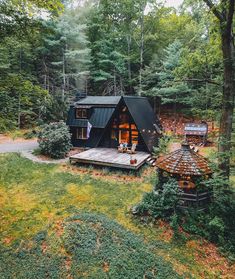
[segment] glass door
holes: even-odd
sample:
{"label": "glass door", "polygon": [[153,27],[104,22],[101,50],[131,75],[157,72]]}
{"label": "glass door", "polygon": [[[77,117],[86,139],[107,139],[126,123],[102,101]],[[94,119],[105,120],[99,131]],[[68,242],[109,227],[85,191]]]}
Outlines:
{"label": "glass door", "polygon": [[125,143],[130,144],[130,132],[129,130],[125,130],[119,129],[119,144],[121,143]]}
{"label": "glass door", "polygon": [[133,144],[139,145],[139,134],[137,128],[132,119],[128,111],[126,106],[125,106],[120,109],[120,113],[114,118],[111,127],[111,147],[113,147],[122,143],[127,143],[128,146],[131,146]]}

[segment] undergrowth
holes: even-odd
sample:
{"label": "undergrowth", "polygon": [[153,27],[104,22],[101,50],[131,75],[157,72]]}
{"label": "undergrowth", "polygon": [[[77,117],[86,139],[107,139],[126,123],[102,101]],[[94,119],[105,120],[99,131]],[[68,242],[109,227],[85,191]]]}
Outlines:
{"label": "undergrowth", "polygon": [[125,279],[140,278],[170,278],[181,278],[173,270],[170,264],[165,261],[154,253],[151,246],[143,242],[143,239],[126,230],[120,225],[104,216],[95,214],[80,213],[65,220],[60,226],[61,233],[56,232],[50,235],[45,232],[39,232],[31,239],[22,243],[18,243],[9,249],[0,248],[0,278],[14,278],[16,275],[18,279],[45,278],[93,278],[97,279],[102,278]]}

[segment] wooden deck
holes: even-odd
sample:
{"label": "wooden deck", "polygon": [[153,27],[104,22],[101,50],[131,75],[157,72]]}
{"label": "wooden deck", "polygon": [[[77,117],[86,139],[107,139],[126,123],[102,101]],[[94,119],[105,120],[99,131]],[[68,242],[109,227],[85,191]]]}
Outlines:
{"label": "wooden deck", "polygon": [[[126,153],[119,153],[116,149],[110,148],[93,148],[88,150],[74,155],[70,157],[70,163],[83,163],[97,165],[112,167],[124,169],[137,170],[143,165],[150,156],[150,154],[143,152],[137,151],[135,154],[131,155]],[[132,158],[137,160],[137,163],[132,165],[130,164],[130,160],[131,156],[132,156]]]}

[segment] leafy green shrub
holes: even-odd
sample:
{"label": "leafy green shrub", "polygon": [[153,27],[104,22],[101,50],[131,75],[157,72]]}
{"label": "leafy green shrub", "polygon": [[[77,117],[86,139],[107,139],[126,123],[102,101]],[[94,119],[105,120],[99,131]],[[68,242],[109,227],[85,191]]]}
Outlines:
{"label": "leafy green shrub", "polygon": [[44,125],[41,131],[39,132],[38,137],[39,146],[41,150],[42,154],[48,155],[53,158],[64,158],[66,154],[71,148],[72,147],[71,142],[71,136],[69,132],[68,128],[64,122],[60,121],[60,122],[51,123],[47,125]]}
{"label": "leafy green shrub", "polygon": [[0,132],[2,133],[15,129],[17,124],[16,123],[16,122],[11,119],[3,118],[0,115]]}
{"label": "leafy green shrub", "polygon": [[208,206],[207,210],[203,211],[198,211],[193,208],[189,209],[186,211],[175,210],[179,202],[180,190],[176,181],[170,179],[167,183],[163,184],[162,189],[158,189],[144,195],[141,203],[134,208],[134,213],[141,215],[147,215],[156,219],[162,218],[169,220],[175,234],[177,234],[178,228],[180,226],[187,232],[203,237],[217,244],[233,257],[235,253],[235,194],[233,189],[229,186],[229,182],[224,177],[216,176],[204,182],[204,186],[209,190],[213,190],[213,195],[211,203]]}
{"label": "leafy green shrub", "polygon": [[175,210],[175,209],[178,203],[179,203],[180,191],[178,184],[174,179],[170,179],[167,183],[163,184],[162,189],[160,189],[145,194],[140,204],[137,205],[135,209],[136,213],[141,215],[143,214],[147,214],[155,218],[164,218],[169,216],[176,211]]}
{"label": "leafy green shrub", "polygon": [[26,131],[28,132],[24,133],[24,135],[23,135],[25,139],[31,139],[36,137],[37,135],[37,131],[35,130],[29,130],[31,131]]}
{"label": "leafy green shrub", "polygon": [[163,136],[163,137],[159,139],[159,143],[157,147],[153,147],[153,154],[156,158],[157,157],[162,153],[165,154],[167,151],[168,146],[171,138],[168,136]]}
{"label": "leafy green shrub", "polygon": [[235,255],[235,194],[233,189],[229,185],[229,183],[224,177],[216,176],[204,183],[209,189],[213,189],[213,196],[211,204],[209,206],[207,211],[203,212],[188,211],[185,215],[182,216],[182,227],[188,232],[202,236],[224,248],[224,250],[230,253],[230,255]]}
{"label": "leafy green shrub", "polygon": [[217,242],[224,237],[225,226],[223,220],[217,216],[216,216],[209,222],[208,226],[209,232],[210,237],[213,242]]}
{"label": "leafy green shrub", "polygon": [[224,178],[218,176],[208,181],[209,187],[213,187],[213,201],[209,209],[209,213],[211,220],[209,224],[209,232],[211,240],[215,241],[227,248],[235,254],[235,217],[234,219],[235,213],[235,194],[234,190]]}

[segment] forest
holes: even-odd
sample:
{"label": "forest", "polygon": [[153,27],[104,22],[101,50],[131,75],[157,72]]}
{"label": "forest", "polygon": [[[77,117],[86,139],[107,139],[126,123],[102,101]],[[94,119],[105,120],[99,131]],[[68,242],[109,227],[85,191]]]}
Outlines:
{"label": "forest", "polygon": [[[161,96],[163,104],[174,104],[183,105],[190,111],[203,117],[218,117],[217,109],[221,106],[222,68],[222,54],[220,44],[220,35],[215,17],[204,8],[203,1],[195,2],[186,1],[177,12],[174,8],[165,8],[163,3],[147,1],[85,1],[64,1],[64,4],[54,1],[41,8],[41,1],[28,1],[28,6],[21,7],[13,1],[1,1],[1,110],[2,114],[1,129],[8,128],[12,125],[24,126],[36,121],[56,119],[63,116],[67,109],[68,102],[78,91],[85,92],[91,95],[130,95],[135,94],[152,97]],[[64,112],[58,115],[59,110]]]}
{"label": "forest", "polygon": [[[230,152],[231,144],[232,120],[234,96],[223,94],[224,82],[224,72],[221,23],[214,13],[215,6],[211,8],[212,1],[184,1],[177,9],[164,5],[164,1],[74,1],[70,0],[66,1],[6,1],[2,0],[0,4],[1,27],[0,88],[0,128],[2,132],[16,128],[31,127],[46,122],[65,119],[69,104],[76,94],[83,93],[90,95],[132,95],[147,96],[152,99],[161,98],[161,104],[171,106],[172,110],[186,113],[204,120],[228,123],[225,128],[221,125],[222,141],[227,143],[221,144],[221,152]],[[218,3],[217,12],[223,14],[230,8],[225,5]],[[221,114],[221,107],[231,116]],[[229,28],[233,28],[233,22]]]}
{"label": "forest", "polygon": [[[0,0],[0,229],[0,278],[145,278],[234,278],[235,266],[235,201],[234,197],[235,169],[235,72],[234,27],[235,0],[82,0]],[[110,117],[105,127],[103,134],[115,138],[120,146],[111,147],[117,156],[126,155],[129,165],[144,150],[132,149],[144,132],[149,133],[146,141],[152,137],[159,137],[157,145],[147,152],[152,164],[146,164],[137,172],[90,165],[71,164],[71,157],[86,151],[87,146],[75,146],[72,140],[71,128],[67,121],[72,104],[82,96],[88,96],[87,101],[74,108],[72,121],[80,122],[87,120],[87,128],[75,127],[76,140],[88,140],[93,131],[102,127],[93,127],[87,117],[93,113],[103,119],[108,110],[118,111],[118,121]],[[200,162],[207,171],[194,181],[190,175],[173,175],[157,165],[158,159],[174,153],[176,148],[181,146],[178,162],[183,158],[183,145],[188,145],[189,162]],[[127,115],[135,105],[136,97],[149,101],[150,105],[141,115],[153,115],[158,120],[159,129],[153,131],[141,126],[142,122],[128,119],[129,147],[125,146],[127,154],[119,154],[121,143],[120,138],[121,113]],[[187,181],[193,187],[185,190],[186,200],[190,190],[208,194],[208,203],[202,210],[194,207],[185,211],[178,210],[183,187],[180,183]],[[208,142],[191,147],[184,142],[185,123],[208,125]],[[92,108],[93,103],[88,102],[98,96],[119,97],[120,104],[101,104]],[[133,100],[124,107],[123,100]],[[199,164],[192,165],[200,170]]]}

